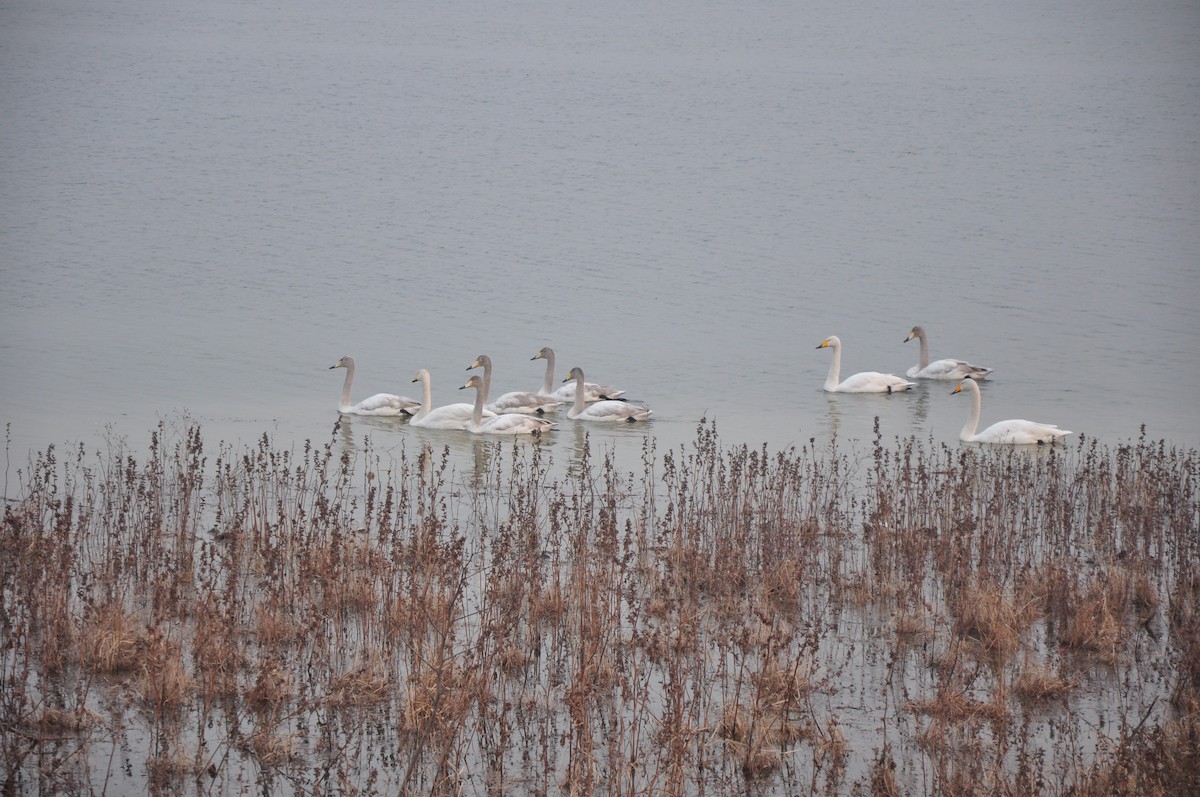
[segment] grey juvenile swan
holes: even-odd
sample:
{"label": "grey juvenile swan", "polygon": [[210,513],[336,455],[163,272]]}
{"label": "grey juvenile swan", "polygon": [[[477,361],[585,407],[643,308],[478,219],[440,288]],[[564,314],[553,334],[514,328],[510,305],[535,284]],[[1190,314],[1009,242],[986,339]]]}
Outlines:
{"label": "grey juvenile swan", "polygon": [[354,360],[348,356],[343,356],[329,369],[346,368],[346,374],[338,409],[342,414],[382,416],[412,415],[421,403],[408,397],[385,393],[378,393],[352,405],[350,399],[355,369]]}
{"label": "grey juvenile swan", "polygon": [[543,414],[557,410],[563,400],[535,392],[515,391],[506,393],[489,401],[492,372],[492,363],[488,355],[479,355],[466,370],[482,367],[484,371],[482,380],[483,384],[482,391],[486,408],[497,414],[511,413],[532,414]]}
{"label": "grey juvenile swan", "polygon": [[[555,352],[549,347],[543,347],[530,360],[545,359],[547,363],[543,388],[538,392],[542,395],[553,397],[569,404],[574,402],[577,383],[573,380],[554,389]],[[589,382],[585,382],[585,401],[592,402],[607,399],[617,399],[624,395],[625,391],[607,386]]]}
{"label": "grey juvenile swan", "polygon": [[576,391],[572,408],[567,413],[568,417],[575,420],[609,422],[634,422],[647,420],[652,413],[650,409],[642,405],[622,400],[601,400],[590,403],[585,402],[583,386],[585,382],[584,372],[578,367],[573,367],[564,381],[575,381]]}
{"label": "grey juvenile swan", "polygon": [[913,327],[907,338],[903,342],[918,338],[920,342],[919,364],[908,369],[907,376],[913,378],[949,380],[966,378],[968,376],[978,379],[984,378],[994,369],[974,365],[966,361],[948,358],[930,362],[929,346],[926,332],[923,327],[918,325]]}
{"label": "grey juvenile swan", "polygon": [[555,428],[555,423],[538,415],[513,413],[498,414],[491,417],[483,417],[485,394],[485,381],[478,375],[473,375],[460,389],[476,388],[477,392],[472,417],[466,428],[470,432],[480,434],[509,435],[524,434],[537,434]]}

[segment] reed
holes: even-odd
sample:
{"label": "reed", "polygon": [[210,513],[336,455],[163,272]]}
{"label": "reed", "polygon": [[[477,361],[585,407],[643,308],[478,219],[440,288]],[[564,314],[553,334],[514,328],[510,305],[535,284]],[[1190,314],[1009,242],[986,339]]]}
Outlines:
{"label": "reed", "polygon": [[706,420],[690,444],[659,452],[649,437],[639,453],[581,447],[561,464],[539,443],[483,442],[465,458],[451,450],[342,451],[336,429],[328,443],[280,450],[266,435],[250,446],[207,449],[199,428],[159,425],[145,454],[108,440],[98,451],[48,449],[31,457],[0,525],[0,741],[4,794],[150,792],[166,793],[602,794],[1185,794],[1199,790],[1200,657],[1200,456],[1145,439],[1109,448],[1082,437],[1073,448],[1004,452],[877,436],[866,449],[810,443],[785,450],[724,445]]}

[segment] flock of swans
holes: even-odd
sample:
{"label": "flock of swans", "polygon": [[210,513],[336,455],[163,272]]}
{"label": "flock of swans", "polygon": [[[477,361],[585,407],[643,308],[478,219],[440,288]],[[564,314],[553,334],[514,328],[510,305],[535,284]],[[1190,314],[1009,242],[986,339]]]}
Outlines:
{"label": "flock of swans", "polygon": [[482,369],[482,375],[473,375],[458,389],[475,389],[474,403],[455,403],[434,407],[431,394],[431,378],[428,370],[420,369],[412,381],[422,383],[422,401],[394,394],[380,393],[351,404],[351,393],[355,368],[354,360],[346,355],[329,368],[346,368],[346,374],[338,407],[342,414],[384,416],[410,416],[410,425],[423,428],[466,431],[477,434],[504,435],[539,434],[554,428],[558,424],[545,416],[568,404],[566,415],[571,420],[602,422],[635,422],[647,420],[653,411],[643,405],[622,399],[625,391],[586,381],[583,370],[575,366],[561,385],[555,388],[554,381],[555,354],[551,348],[543,347],[530,359],[547,361],[543,388],[537,391],[511,391],[489,401],[493,363],[488,355],[479,355],[465,370]]}
{"label": "flock of swans", "polygon": [[[554,384],[555,355],[551,348],[543,347],[530,360],[545,359],[547,368],[541,390],[507,392],[489,401],[493,363],[488,355],[479,355],[465,370],[483,369],[458,389],[475,389],[474,403],[455,403],[434,407],[431,395],[431,377],[426,369],[419,370],[412,381],[422,383],[422,400],[381,392],[352,405],[350,399],[355,365],[352,357],[342,357],[331,368],[343,368],[347,371],[338,408],[344,414],[386,416],[409,415],[411,426],[497,435],[540,434],[559,425],[548,417],[566,404],[567,419],[596,422],[635,422],[647,420],[653,411],[645,406],[622,398],[625,391],[586,381],[582,368],[574,367],[560,386]],[[960,380],[951,394],[970,393],[973,401],[972,412],[959,437],[962,441],[998,444],[1051,444],[1071,433],[1054,425],[1016,419],[1001,421],[977,432],[981,410],[981,396],[977,381],[987,378],[993,369],[950,358],[930,361],[928,338],[922,326],[914,326],[904,341],[920,340],[920,361],[906,372],[907,378],[875,371],[859,372],[840,380],[842,341],[832,335],[816,347],[833,349],[833,358],[823,387],[826,392],[861,393],[892,393],[908,391],[918,384],[909,379]]]}
{"label": "flock of swans", "polygon": [[[981,394],[977,381],[986,378],[994,369],[974,365],[964,360],[948,358],[930,362],[928,338],[923,326],[914,326],[903,342],[920,339],[920,362],[905,373],[912,379],[960,380],[951,395],[960,394],[965,390],[972,395],[973,403],[971,415],[959,435],[960,441],[1016,445],[1035,444],[1051,444],[1071,433],[1054,425],[1019,419],[1004,420],[993,424],[982,431],[977,432],[981,411]],[[837,336],[831,336],[818,345],[817,349],[828,348],[833,349],[833,359],[823,387],[828,392],[867,393],[891,393],[907,391],[916,386],[915,382],[894,375],[871,371],[857,373],[840,381],[841,341]]]}

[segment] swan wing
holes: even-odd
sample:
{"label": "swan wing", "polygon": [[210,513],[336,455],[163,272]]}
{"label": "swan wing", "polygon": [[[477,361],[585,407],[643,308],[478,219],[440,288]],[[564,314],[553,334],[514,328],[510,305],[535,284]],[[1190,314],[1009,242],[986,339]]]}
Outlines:
{"label": "swan wing", "polygon": [[[455,403],[434,408],[422,419],[412,421],[411,425],[423,428],[459,430],[465,430],[472,419],[473,405],[466,403]],[[482,412],[484,418],[494,417],[495,413],[486,409]]]}
{"label": "swan wing", "polygon": [[579,413],[569,412],[569,417],[580,420],[604,422],[631,422],[647,420],[652,413],[650,409],[642,405],[621,400],[600,400],[586,405]]}
{"label": "swan wing", "polygon": [[[595,383],[585,382],[585,391],[584,396],[585,402],[592,402],[604,400],[615,400],[624,395],[626,391],[619,389]],[[550,394],[557,399],[564,403],[573,403],[576,392],[576,385],[573,381],[562,386]]]}
{"label": "swan wing", "polygon": [[1021,419],[1012,419],[995,423],[970,439],[974,442],[1015,445],[1050,444],[1070,434],[1070,431],[1060,429],[1056,425],[1040,423]]}
{"label": "swan wing", "polygon": [[540,433],[552,429],[557,425],[553,422],[533,415],[507,413],[492,416],[483,420],[477,432],[485,434],[508,435]]}
{"label": "swan wing", "polygon": [[993,369],[974,365],[966,361],[947,358],[932,362],[923,369],[918,366],[914,366],[907,371],[907,376],[914,378],[945,380],[960,380],[969,376],[978,380],[986,377]]}
{"label": "swan wing", "polygon": [[513,391],[505,394],[488,403],[486,408],[497,414],[513,413],[524,414],[542,414],[555,411],[564,401],[552,395],[546,395],[535,392],[527,392]]}
{"label": "swan wing", "polygon": [[860,372],[849,377],[836,386],[835,392],[864,393],[888,393],[905,391],[915,386],[915,383],[894,375],[877,372]]}
{"label": "swan wing", "polygon": [[349,408],[348,412],[351,414],[392,416],[414,412],[421,406],[420,402],[407,397],[393,394],[379,393],[362,400]]}

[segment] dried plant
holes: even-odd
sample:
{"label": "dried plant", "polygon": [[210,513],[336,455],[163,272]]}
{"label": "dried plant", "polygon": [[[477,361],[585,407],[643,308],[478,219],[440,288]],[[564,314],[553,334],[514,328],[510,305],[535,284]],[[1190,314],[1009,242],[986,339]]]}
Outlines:
{"label": "dried plant", "polygon": [[1109,449],[1082,438],[1074,448],[1007,452],[876,437],[871,446],[726,447],[706,420],[689,446],[596,451],[584,436],[560,464],[546,444],[483,441],[469,451],[395,448],[383,457],[368,438],[281,450],[265,436],[250,446],[207,449],[197,427],[155,429],[148,452],[133,454],[118,440],[99,452],[46,450],[32,456],[0,525],[0,776],[5,794],[88,793],[641,794],[1183,794],[1197,791],[1197,712],[1200,707],[1200,455],[1143,440]]}
{"label": "dried plant", "polygon": [[1013,685],[1013,691],[1020,700],[1038,703],[1063,697],[1073,688],[1078,685],[1076,681],[1065,678],[1051,668],[1034,664],[1022,668]]}

